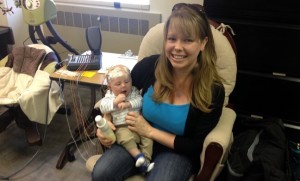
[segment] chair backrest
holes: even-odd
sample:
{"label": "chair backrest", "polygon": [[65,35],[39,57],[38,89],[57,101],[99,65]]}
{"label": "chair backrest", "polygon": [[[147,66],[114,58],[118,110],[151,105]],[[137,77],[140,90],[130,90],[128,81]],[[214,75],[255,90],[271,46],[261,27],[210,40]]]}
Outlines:
{"label": "chair backrest", "polygon": [[46,56],[45,56],[43,61],[40,67],[40,69],[45,71],[49,73],[50,74],[54,72],[57,68],[58,67],[60,66],[58,62],[59,61],[58,58],[55,53],[51,48],[46,45],[42,44],[31,44],[27,46],[38,49],[42,49],[46,51]]}
{"label": "chair backrest", "polygon": [[[214,39],[217,56],[217,60],[216,64],[217,70],[219,74],[224,80],[223,84],[225,88],[225,97],[224,106],[228,105],[229,96],[233,90],[236,82],[237,67],[236,60],[236,50],[234,42],[232,38],[228,32],[224,30],[224,34],[220,31],[217,28],[218,23],[214,22],[210,20],[212,32]],[[138,61],[148,56],[161,53],[163,44],[163,39],[164,23],[160,23],[151,28],[144,37],[141,43],[138,55]],[[223,35],[226,34],[227,36]]]}
{"label": "chair backrest", "polygon": [[99,26],[92,26],[87,28],[86,29],[86,39],[88,46],[94,55],[100,55],[101,53],[102,41],[102,37],[101,30]]}

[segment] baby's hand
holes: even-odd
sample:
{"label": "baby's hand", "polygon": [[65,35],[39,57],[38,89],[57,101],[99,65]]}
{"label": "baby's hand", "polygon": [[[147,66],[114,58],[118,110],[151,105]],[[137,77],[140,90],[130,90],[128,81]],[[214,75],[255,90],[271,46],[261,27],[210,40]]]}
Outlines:
{"label": "baby's hand", "polygon": [[126,98],[126,95],[124,94],[120,94],[117,96],[116,97],[114,101],[114,106],[119,106],[117,105],[123,102],[125,102]]}
{"label": "baby's hand", "polygon": [[118,104],[118,109],[120,110],[124,109],[132,107],[131,106],[129,102],[122,102]]}

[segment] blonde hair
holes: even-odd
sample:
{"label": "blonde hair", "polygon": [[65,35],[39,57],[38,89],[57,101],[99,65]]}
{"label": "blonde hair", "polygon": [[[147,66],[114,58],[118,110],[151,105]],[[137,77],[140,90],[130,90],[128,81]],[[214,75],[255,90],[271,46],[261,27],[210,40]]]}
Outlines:
{"label": "blonde hair", "polygon": [[129,68],[123,65],[115,65],[108,69],[107,73],[106,74],[106,79],[108,83],[110,83],[112,79],[126,75],[126,76],[131,77],[130,75],[130,71]]}
{"label": "blonde hair", "polygon": [[[191,87],[192,88],[191,103],[193,106],[199,109],[204,112],[210,112],[211,108],[214,84],[217,84],[221,86],[221,79],[217,72],[215,65],[217,57],[212,33],[210,27],[210,25],[205,15],[201,12],[197,12],[193,9],[186,6],[181,7],[174,10],[168,19],[165,25],[164,32],[164,44],[165,46],[169,26],[175,22],[176,24],[177,31],[182,31],[183,34],[188,35],[194,35],[194,37],[199,38],[202,42],[207,36],[208,40],[204,50],[199,53],[197,63],[192,72],[193,76],[193,79]],[[158,103],[162,102],[168,98],[168,96],[171,96],[174,89],[173,84],[172,67],[166,55],[165,50],[163,50],[161,55],[159,58],[155,72],[155,76],[158,84],[158,89],[156,89],[153,98]]]}

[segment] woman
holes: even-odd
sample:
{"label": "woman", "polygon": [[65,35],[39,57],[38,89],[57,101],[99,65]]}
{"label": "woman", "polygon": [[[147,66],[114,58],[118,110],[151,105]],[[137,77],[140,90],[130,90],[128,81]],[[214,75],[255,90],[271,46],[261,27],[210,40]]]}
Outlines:
{"label": "woman", "polygon": [[[126,122],[131,130],[143,136],[153,139],[153,161],[156,164],[149,174],[146,175],[147,180],[168,180],[172,181],[177,180],[188,180],[190,176],[198,172],[200,165],[199,156],[202,150],[203,141],[208,133],[216,126],[221,114],[225,94],[221,79],[218,75],[215,67],[216,55],[213,38],[208,21],[204,13],[194,5],[180,3],[175,5],[172,12],[165,25],[164,38],[164,49],[161,55],[155,55],[145,58],[136,64],[132,72],[132,77],[133,85],[142,90],[143,102],[142,115],[133,112],[129,112],[126,117]],[[94,180],[123,180],[137,172],[134,166],[134,161],[124,149],[104,137],[98,130],[97,135],[103,145],[110,147],[97,162],[94,168],[92,176]]]}

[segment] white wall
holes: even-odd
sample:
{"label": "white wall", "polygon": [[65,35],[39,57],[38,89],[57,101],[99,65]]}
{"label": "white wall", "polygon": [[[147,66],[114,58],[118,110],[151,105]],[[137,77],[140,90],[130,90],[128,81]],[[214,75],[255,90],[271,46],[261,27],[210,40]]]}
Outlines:
{"label": "white wall", "polygon": [[7,1],[3,1],[9,3],[5,6],[8,7],[13,7],[13,10],[14,14],[10,13],[11,14],[4,15],[0,14],[0,26],[8,26],[12,28],[16,45],[22,45],[24,40],[29,36],[28,33],[28,26],[23,22],[22,15],[22,10],[21,8],[17,8],[14,6],[14,2],[11,0]]}
{"label": "white wall", "polygon": [[[105,42],[103,42],[102,50],[112,52],[118,53],[122,53],[128,49],[132,49],[135,54],[139,53],[138,52],[139,46],[142,40],[143,36],[134,36],[127,34],[114,33],[108,32],[104,32],[103,34],[106,38]],[[28,25],[23,22],[22,11],[20,8],[14,8],[14,15],[0,16],[0,25],[5,26],[10,26],[13,30],[16,46],[22,46],[24,41],[24,45],[32,43],[29,38]],[[84,48],[87,47],[85,41],[83,44],[85,34],[83,28],[63,27],[59,25],[55,27],[57,31],[61,36],[65,40],[74,48],[80,51]],[[162,14],[162,21],[166,20],[170,13],[173,5],[179,2],[184,2],[179,0],[151,0],[150,9],[151,12],[156,12]],[[57,51],[61,53],[62,58],[66,57],[68,53],[64,48],[59,45],[54,45],[55,49],[59,49]],[[184,3],[194,3],[203,4],[203,0],[185,0]],[[14,7],[13,1],[7,1],[9,5]],[[48,31],[45,29],[46,36]]]}
{"label": "white wall", "polygon": [[165,21],[167,19],[171,12],[171,10],[174,4],[182,2],[187,3],[192,3],[199,4],[203,5],[203,1],[205,0],[151,0],[150,11],[159,12],[162,14],[162,21]]}

